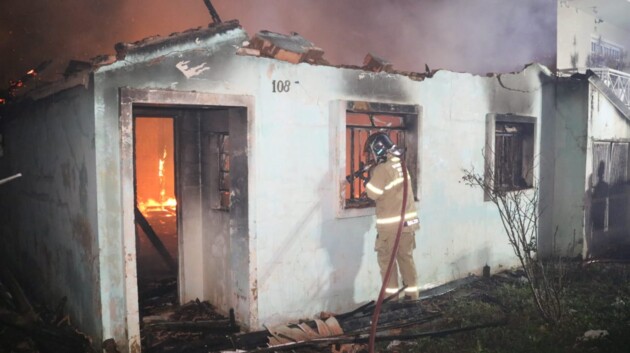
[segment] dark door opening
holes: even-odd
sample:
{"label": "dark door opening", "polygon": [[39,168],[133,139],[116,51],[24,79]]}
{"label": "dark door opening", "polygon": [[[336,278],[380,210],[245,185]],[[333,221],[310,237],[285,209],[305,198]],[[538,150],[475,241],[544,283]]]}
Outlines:
{"label": "dark door opening", "polygon": [[587,227],[587,260],[613,261],[630,261],[630,218],[627,213],[630,208],[630,157],[630,143],[621,141],[596,141],[593,143],[591,185],[589,192],[590,200],[589,207],[586,211]]}
{"label": "dark door opening", "polygon": [[[149,352],[158,352],[163,342],[154,345],[157,336],[167,340],[169,344],[176,344],[181,337],[161,327],[168,326],[164,321],[180,321],[185,319],[188,308],[203,305],[206,317],[226,317],[233,306],[232,294],[234,290],[231,271],[234,264],[233,252],[239,248],[233,248],[232,237],[234,229],[240,236],[242,224],[246,224],[246,157],[242,158],[246,145],[243,130],[247,125],[245,111],[237,108],[213,107],[194,108],[190,107],[136,107],[133,112],[134,140],[134,203],[139,324],[143,349]],[[234,184],[234,175],[243,176]],[[237,192],[239,197],[233,197],[234,186]],[[233,131],[238,137],[233,141]],[[235,151],[239,156],[234,159]]]}
{"label": "dark door opening", "polygon": [[[194,92],[185,92],[121,88],[120,112],[121,154],[122,225],[124,273],[120,279],[124,282],[126,327],[129,351],[134,350],[141,345],[142,351],[156,352],[150,341],[151,331],[160,327],[159,321],[186,318],[164,312],[154,315],[143,306],[146,292],[152,280],[170,279],[169,295],[163,288],[150,292],[152,298],[162,300],[170,295],[171,306],[183,308],[207,302],[221,315],[227,317],[232,311],[234,320],[249,326],[258,324],[254,315],[256,303],[250,248],[248,186],[249,155],[253,102],[253,97]],[[159,242],[148,239],[145,229],[159,228],[169,223],[171,239],[162,234],[160,228],[151,232]],[[142,144],[152,139],[160,140],[147,147],[150,156],[144,157]],[[146,164],[150,181],[145,181],[141,174]],[[156,123],[161,128],[142,127],[144,122]],[[158,218],[158,225],[152,225],[152,217]],[[161,252],[154,243],[163,244]],[[152,189],[146,193],[145,186]]]}
{"label": "dark door opening", "polygon": [[175,304],[177,301],[178,251],[177,204],[175,194],[174,122],[174,117],[157,117],[137,115],[135,119],[135,143],[134,147],[135,187],[136,248],[136,261],[141,317],[144,313],[142,309],[148,304],[141,301],[155,298]]}

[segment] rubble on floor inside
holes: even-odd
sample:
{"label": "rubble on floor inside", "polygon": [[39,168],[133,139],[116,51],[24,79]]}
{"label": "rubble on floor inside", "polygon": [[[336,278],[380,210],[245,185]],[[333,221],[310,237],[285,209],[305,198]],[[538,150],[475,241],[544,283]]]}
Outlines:
{"label": "rubble on floor inside", "polygon": [[198,300],[191,301],[183,305],[177,305],[177,281],[173,278],[151,283],[139,293],[139,298],[141,321],[141,331],[143,352],[183,352],[188,343],[202,340],[209,335],[220,335],[238,333],[240,329],[236,323],[233,314],[228,319],[222,316],[206,301],[202,302]]}
{"label": "rubble on floor inside", "polygon": [[62,299],[53,309],[44,305],[40,306],[32,305],[19,284],[6,267],[1,270],[0,289],[0,352],[41,353],[94,353],[92,342],[90,338],[73,327],[72,323],[66,311],[66,298]]}

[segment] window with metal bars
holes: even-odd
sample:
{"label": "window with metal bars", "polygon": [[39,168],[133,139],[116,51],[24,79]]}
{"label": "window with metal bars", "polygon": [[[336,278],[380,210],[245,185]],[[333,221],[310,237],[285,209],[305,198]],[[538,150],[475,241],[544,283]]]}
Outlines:
{"label": "window with metal bars", "polygon": [[622,57],[623,49],[619,47],[608,42],[604,41],[600,38],[596,39],[592,39],[591,44],[591,54],[599,55],[603,56],[607,58],[618,59]]}
{"label": "window with metal bars", "polygon": [[[407,142],[406,130],[409,124],[407,122],[408,117],[404,115],[397,115],[382,113],[346,111],[346,175],[352,175],[355,171],[360,170],[366,165],[372,163],[371,155],[363,152],[366,139],[372,134],[376,132],[387,132],[394,144],[406,151],[406,140]],[[364,185],[363,181],[358,178],[349,178],[345,188],[345,208],[361,208],[374,207],[374,202],[366,197]],[[415,160],[413,164],[415,167]]]}
{"label": "window with metal bars", "polygon": [[497,118],[495,125],[494,164],[494,187],[500,190],[507,191],[526,189],[533,187],[534,123],[524,122],[502,121]]}

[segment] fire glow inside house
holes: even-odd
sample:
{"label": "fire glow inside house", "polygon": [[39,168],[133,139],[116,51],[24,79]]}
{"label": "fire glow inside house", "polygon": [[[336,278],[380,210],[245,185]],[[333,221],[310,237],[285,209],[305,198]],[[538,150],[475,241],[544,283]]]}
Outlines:
{"label": "fire glow inside house", "polygon": [[[374,298],[380,286],[374,244],[374,209],[362,196],[362,183],[347,181],[347,176],[367,162],[361,148],[369,132],[385,130],[405,149],[422,227],[416,236],[420,282],[424,290],[490,268],[511,267],[517,262],[504,238],[500,218],[481,192],[459,183],[463,167],[498,167],[502,187],[537,192],[549,211],[540,215],[540,254],[585,255],[593,230],[584,213],[594,163],[624,155],[607,151],[628,148],[630,113],[619,106],[594,75],[559,79],[543,66],[531,64],[518,73],[481,76],[443,71],[420,73],[399,72],[372,59],[363,67],[334,67],[325,63],[322,50],[300,36],[262,32],[251,38],[233,21],[166,37],[118,45],[118,58],[95,62],[89,68],[24,94],[23,101],[10,105],[2,125],[4,155],[0,159],[0,172],[20,172],[24,175],[16,187],[0,189],[0,212],[5,259],[21,277],[35,279],[55,297],[68,296],[73,320],[97,342],[113,337],[124,352],[140,351],[140,319],[138,295],[145,280],[174,276],[179,303],[206,299],[223,314],[232,309],[242,326],[250,330],[311,316],[322,311],[346,311]],[[501,157],[481,153],[488,146],[501,149]],[[567,250],[578,233],[585,246]],[[147,234],[143,218],[156,234]]]}

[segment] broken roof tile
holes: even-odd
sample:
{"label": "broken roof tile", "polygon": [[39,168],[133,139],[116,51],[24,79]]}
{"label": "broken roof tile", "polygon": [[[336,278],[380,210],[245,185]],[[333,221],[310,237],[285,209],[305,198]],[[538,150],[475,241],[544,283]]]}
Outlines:
{"label": "broken roof tile", "polygon": [[294,32],[290,35],[286,35],[267,31],[261,31],[254,36],[246,47],[246,49],[255,51],[242,51],[241,54],[250,55],[258,50],[260,56],[272,58],[293,63],[300,63],[305,62],[313,64],[328,64],[323,57],[324,52],[321,48],[317,47],[311,42]]}
{"label": "broken roof tile", "polygon": [[180,33],[173,33],[167,37],[155,36],[146,38],[136,42],[131,43],[119,42],[115,46],[117,60],[123,60],[129,53],[133,53],[151,51],[174,44],[183,43],[196,40],[200,38],[209,38],[224,32],[241,27],[237,19],[217,24],[212,24],[207,28],[202,28],[190,29]]}
{"label": "broken roof tile", "polygon": [[85,71],[91,71],[93,68],[93,64],[90,62],[81,61],[77,60],[70,60],[63,74],[64,77],[66,78],[80,72]]}
{"label": "broken roof tile", "polygon": [[382,58],[370,53],[368,53],[364,59],[363,66],[362,68],[365,70],[375,72],[382,72],[380,71],[390,72],[394,69],[391,63]]}

